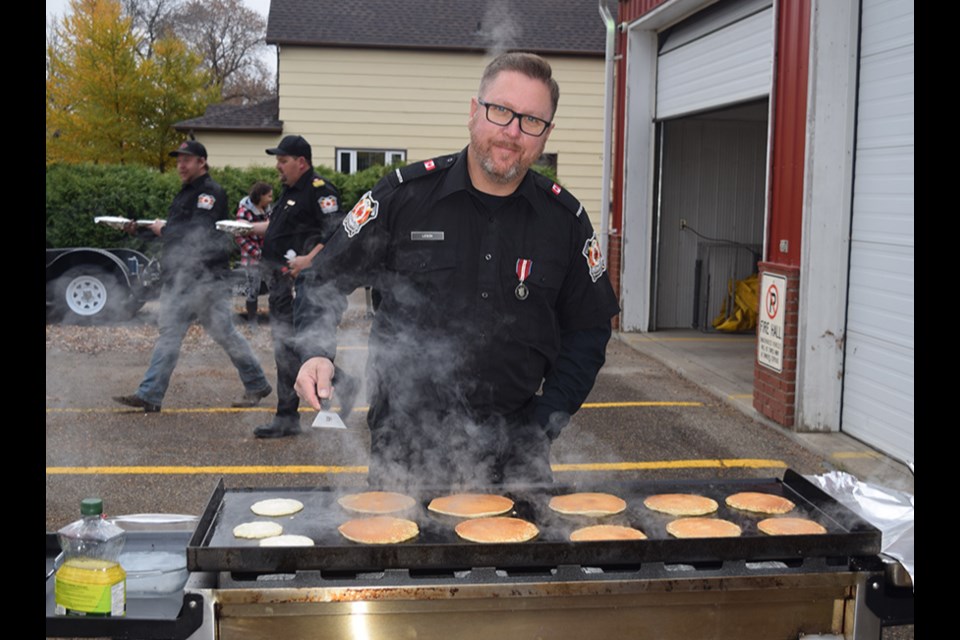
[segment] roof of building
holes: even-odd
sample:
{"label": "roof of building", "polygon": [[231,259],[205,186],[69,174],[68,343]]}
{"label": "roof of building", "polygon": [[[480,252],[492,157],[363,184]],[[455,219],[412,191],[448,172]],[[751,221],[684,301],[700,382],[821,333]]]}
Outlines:
{"label": "roof of building", "polygon": [[258,102],[246,105],[216,104],[208,106],[203,116],[178,122],[173,125],[177,131],[202,131],[207,130],[276,133],[282,133],[282,122],[279,118],[279,102],[277,97],[272,97]]}
{"label": "roof of building", "polygon": [[[418,0],[414,2],[391,0],[352,0],[348,4],[338,0],[271,0],[266,38],[268,45],[307,45],[329,47],[350,47],[477,51],[521,50],[544,54],[603,55],[605,46],[605,28],[596,0],[490,0],[486,2],[467,2],[463,0]],[[610,13],[616,15],[615,1]]]}

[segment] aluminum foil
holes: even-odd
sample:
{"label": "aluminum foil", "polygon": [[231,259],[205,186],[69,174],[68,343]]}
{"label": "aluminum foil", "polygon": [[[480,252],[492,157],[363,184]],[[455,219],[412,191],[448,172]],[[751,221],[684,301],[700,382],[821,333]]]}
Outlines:
{"label": "aluminum foil", "polygon": [[805,476],[811,482],[882,532],[881,553],[899,561],[910,576],[915,587],[914,566],[914,495],[905,492],[859,481],[855,476],[841,471],[832,471],[826,474]]}

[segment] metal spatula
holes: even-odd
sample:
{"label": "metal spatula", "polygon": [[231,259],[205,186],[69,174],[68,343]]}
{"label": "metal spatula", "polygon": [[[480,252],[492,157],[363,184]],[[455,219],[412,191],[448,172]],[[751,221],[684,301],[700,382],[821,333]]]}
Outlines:
{"label": "metal spatula", "polygon": [[317,428],[329,428],[346,429],[346,426],[338,414],[332,411],[323,410],[318,413],[311,426]]}

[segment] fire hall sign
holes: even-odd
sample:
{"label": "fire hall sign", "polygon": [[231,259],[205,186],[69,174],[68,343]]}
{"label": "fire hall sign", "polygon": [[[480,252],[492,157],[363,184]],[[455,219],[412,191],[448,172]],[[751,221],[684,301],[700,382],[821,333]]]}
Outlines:
{"label": "fire hall sign", "polygon": [[786,277],[782,276],[766,273],[761,278],[760,305],[758,321],[757,359],[759,363],[779,373],[783,371],[784,329],[784,324],[786,296]]}

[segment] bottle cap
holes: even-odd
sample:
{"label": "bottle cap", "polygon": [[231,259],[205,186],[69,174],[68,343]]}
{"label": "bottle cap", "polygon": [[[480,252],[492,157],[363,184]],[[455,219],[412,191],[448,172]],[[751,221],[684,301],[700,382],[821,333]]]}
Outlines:
{"label": "bottle cap", "polygon": [[81,515],[85,516],[92,515],[101,515],[103,512],[103,501],[99,498],[86,498],[81,501]]}

